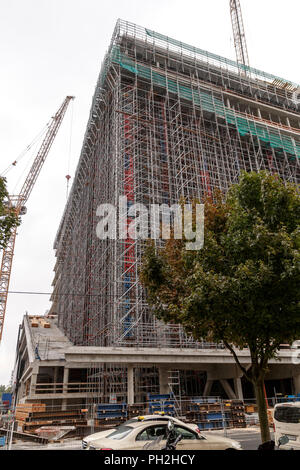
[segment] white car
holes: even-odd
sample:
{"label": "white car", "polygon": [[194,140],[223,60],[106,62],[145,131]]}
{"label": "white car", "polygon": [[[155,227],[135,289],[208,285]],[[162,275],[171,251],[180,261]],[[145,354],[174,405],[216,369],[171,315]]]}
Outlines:
{"label": "white car", "polygon": [[145,450],[145,446],[160,440],[160,448],[164,447],[166,440],[167,424],[169,420],[173,420],[176,433],[182,435],[182,438],[177,445],[176,450],[241,450],[241,446],[239,442],[234,440],[208,433],[201,433],[196,424],[187,424],[176,418],[167,416],[151,415],[141,417],[137,417],[127,421],[119,426],[115,428],[93,434],[85,438],[82,442],[83,449],[90,450]]}

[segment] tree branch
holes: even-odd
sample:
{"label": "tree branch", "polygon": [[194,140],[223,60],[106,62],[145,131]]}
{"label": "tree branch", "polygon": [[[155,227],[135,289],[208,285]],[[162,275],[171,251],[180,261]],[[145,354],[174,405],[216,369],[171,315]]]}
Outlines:
{"label": "tree branch", "polygon": [[237,364],[240,368],[243,373],[248,380],[252,382],[251,376],[248,373],[245,367],[241,364],[237,355],[232,346],[227,342],[223,340],[223,342],[225,346],[232,354]]}

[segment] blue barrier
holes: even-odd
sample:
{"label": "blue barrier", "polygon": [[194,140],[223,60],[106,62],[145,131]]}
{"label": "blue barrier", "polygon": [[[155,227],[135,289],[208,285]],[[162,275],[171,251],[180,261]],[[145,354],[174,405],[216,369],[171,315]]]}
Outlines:
{"label": "blue barrier", "polygon": [[126,403],[122,403],[116,404],[118,403],[114,404],[98,404],[96,407],[96,416],[98,419],[115,418],[127,418],[127,405]]}
{"label": "blue barrier", "polygon": [[6,437],[4,436],[5,437],[0,437],[0,447],[4,447],[6,443]]}

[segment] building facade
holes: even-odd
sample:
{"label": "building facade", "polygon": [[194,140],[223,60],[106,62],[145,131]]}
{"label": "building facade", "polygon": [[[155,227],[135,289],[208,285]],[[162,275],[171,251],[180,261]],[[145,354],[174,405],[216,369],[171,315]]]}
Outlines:
{"label": "building facade", "polygon": [[[100,204],[111,204],[118,208],[118,215],[126,214],[127,229],[135,217],[129,214],[132,204],[176,204],[183,197],[187,202],[211,193],[217,188],[225,193],[231,184],[237,182],[242,171],[268,170],[291,182],[300,182],[300,115],[295,94],[297,85],[275,76],[253,69],[141,27],[119,20],[98,78],[80,158],[70,194],[55,242],[56,260],[51,313],[58,316],[58,326],[76,347],[113,348],[150,349],[181,350],[183,355],[192,349],[198,356],[212,350],[224,352],[222,345],[192,341],[178,325],[164,325],[154,317],[147,305],[144,292],[139,282],[139,268],[145,241],[118,234],[115,239],[98,239],[96,231],[98,221],[97,210]],[[155,362],[130,369],[130,382],[134,382],[135,400],[142,400],[149,391],[158,392],[162,382],[178,394],[208,394],[208,368],[199,360],[196,376],[192,367],[188,374],[185,367],[173,369],[171,360],[164,371]],[[105,401],[115,394],[120,400],[127,396],[128,366],[101,362],[101,353],[91,365],[88,375],[91,384],[97,383],[98,399]],[[119,196],[126,197],[127,207],[119,206]]]}

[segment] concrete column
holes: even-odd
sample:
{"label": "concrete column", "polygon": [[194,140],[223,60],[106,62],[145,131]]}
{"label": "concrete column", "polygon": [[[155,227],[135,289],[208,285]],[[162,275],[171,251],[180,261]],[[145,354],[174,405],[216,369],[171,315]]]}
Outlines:
{"label": "concrete column", "polygon": [[220,381],[229,399],[236,399],[236,396],[231,387],[227,379],[220,379]]}
{"label": "concrete column", "polygon": [[36,388],[37,378],[37,374],[32,374],[31,377],[30,387],[29,394],[32,395],[36,393],[35,388]]}
{"label": "concrete column", "polygon": [[25,383],[22,381],[19,388],[18,393],[18,399],[22,399],[24,397],[25,393]]}
{"label": "concrete column", "polygon": [[262,117],[261,113],[260,108],[257,108],[257,113],[259,118],[262,119]]}
{"label": "concrete column", "polygon": [[67,387],[69,380],[69,367],[68,369],[65,365],[64,369],[63,380],[63,387],[62,406],[62,410],[67,410],[67,399],[68,387]]}
{"label": "concrete column", "polygon": [[290,122],[288,117],[286,117],[286,122],[287,126],[291,127]]}
{"label": "concrete column", "polygon": [[127,403],[130,405],[134,404],[134,369],[132,365],[128,365],[127,368]]}
{"label": "concrete column", "polygon": [[295,394],[296,394],[300,393],[300,373],[298,374],[296,376],[296,373],[293,377],[294,386]]}
{"label": "concrete column", "polygon": [[161,367],[159,367],[159,382],[160,394],[166,394],[170,393],[169,385],[168,384],[169,378],[169,374],[168,369]]}
{"label": "concrete column", "polygon": [[65,365],[64,369],[63,382],[63,393],[67,393],[67,388],[69,387],[67,387],[69,380],[69,367],[68,369]]}
{"label": "concrete column", "polygon": [[237,377],[239,378],[234,378],[234,386],[236,398],[240,400],[243,400],[243,392],[242,387],[241,378]]}
{"label": "concrete column", "polygon": [[[58,383],[57,382],[58,371],[58,367],[56,366],[54,366],[54,370],[53,379],[54,384]],[[54,385],[53,390],[55,394],[56,392],[56,385]]]}
{"label": "concrete column", "polygon": [[207,379],[203,393],[203,396],[209,396],[210,394],[213,383],[213,380]]}
{"label": "concrete column", "polygon": [[32,368],[31,376],[30,378],[30,382],[29,395],[35,395],[36,391],[35,389],[36,387],[37,378],[39,371],[39,367],[38,365],[34,365]]}

